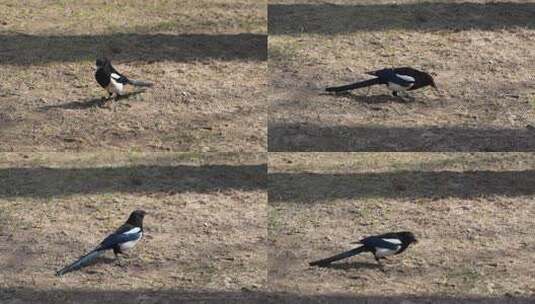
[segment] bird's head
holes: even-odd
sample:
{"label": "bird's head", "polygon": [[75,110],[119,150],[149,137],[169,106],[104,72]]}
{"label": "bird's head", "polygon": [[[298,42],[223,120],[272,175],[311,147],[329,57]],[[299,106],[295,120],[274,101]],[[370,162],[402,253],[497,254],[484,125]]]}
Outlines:
{"label": "bird's head", "polygon": [[413,243],[417,243],[418,241],[413,233],[408,231],[398,232],[400,240],[404,243],[410,244]]}
{"label": "bird's head", "polygon": [[96,66],[97,68],[101,68],[105,66],[108,62],[109,64],[109,59],[105,57],[101,57],[96,59]]}
{"label": "bird's head", "polygon": [[434,80],[433,76],[427,73],[425,73],[424,76],[425,82],[432,87],[437,91],[439,91],[434,81]]}
{"label": "bird's head", "polygon": [[146,215],[146,212],[142,210],[134,210],[130,215],[127,221],[127,223],[131,224],[137,227],[142,227],[143,223],[144,216]]}

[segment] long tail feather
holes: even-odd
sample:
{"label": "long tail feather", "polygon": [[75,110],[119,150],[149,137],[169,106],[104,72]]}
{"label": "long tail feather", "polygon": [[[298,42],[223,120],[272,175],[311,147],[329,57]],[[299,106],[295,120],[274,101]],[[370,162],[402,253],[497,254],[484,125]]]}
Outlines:
{"label": "long tail feather", "polygon": [[336,261],[350,257],[361,253],[367,251],[364,246],[359,247],[327,258],[315,261],[309,263],[310,266],[318,266],[322,267],[326,266],[335,261]]}
{"label": "long tail feather", "polygon": [[67,273],[72,271],[77,270],[85,266],[95,259],[97,257],[101,255],[105,251],[99,250],[94,250],[89,253],[83,256],[76,261],[60,270],[56,272],[56,276],[61,276]]}
{"label": "long tail feather", "polygon": [[136,86],[143,87],[149,87],[153,86],[153,83],[146,81],[130,79],[128,80],[129,84]]}
{"label": "long tail feather", "polygon": [[366,87],[378,84],[380,84],[379,78],[373,78],[375,79],[371,79],[347,85],[335,87],[328,87],[327,86],[326,91],[331,92],[338,92],[356,89],[359,88]]}

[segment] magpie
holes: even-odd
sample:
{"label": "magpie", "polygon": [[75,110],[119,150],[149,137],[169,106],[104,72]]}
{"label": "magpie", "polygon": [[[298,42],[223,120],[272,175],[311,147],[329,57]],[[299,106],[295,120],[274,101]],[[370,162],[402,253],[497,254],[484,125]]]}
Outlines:
{"label": "magpie", "polygon": [[153,84],[149,82],[137,80],[130,79],[118,72],[112,65],[110,60],[105,57],[96,59],[96,67],[95,78],[99,85],[105,89],[108,93],[110,99],[115,93],[115,100],[119,99],[119,96],[123,94],[123,89],[124,85],[129,84],[134,86],[147,87],[151,87]]}
{"label": "magpie", "polygon": [[399,254],[406,250],[412,243],[417,243],[417,240],[412,232],[405,231],[401,232],[395,232],[383,234],[380,235],[367,237],[355,243],[359,243],[363,245],[356,248],[327,258],[315,261],[309,263],[310,266],[315,266],[324,267],[333,262],[366,252],[370,252],[374,254],[375,260],[381,265],[380,259],[386,259],[386,256]]}
{"label": "magpie", "polygon": [[341,92],[374,85],[382,84],[386,85],[392,91],[392,95],[397,96],[406,95],[406,91],[412,91],[423,87],[430,86],[438,90],[431,75],[425,72],[408,67],[403,67],[399,68],[387,68],[365,73],[369,75],[376,76],[376,78],[358,82],[352,84],[335,87],[327,87],[326,92]]}
{"label": "magpie", "polygon": [[125,224],[121,226],[113,233],[108,236],[94,249],[71,264],[56,272],[57,277],[69,272],[80,269],[108,250],[112,249],[117,260],[120,262],[118,254],[122,254],[127,250],[135,246],[138,241],[143,237],[143,220],[146,212],[142,210],[135,210],[130,215]]}

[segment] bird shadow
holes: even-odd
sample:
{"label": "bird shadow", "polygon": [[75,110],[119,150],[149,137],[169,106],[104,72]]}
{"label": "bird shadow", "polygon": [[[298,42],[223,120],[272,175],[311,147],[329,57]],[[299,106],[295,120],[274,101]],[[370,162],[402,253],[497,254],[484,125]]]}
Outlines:
{"label": "bird shadow", "polygon": [[84,265],[84,268],[90,266],[102,264],[106,265],[115,263],[118,261],[114,258],[104,256],[100,256],[96,258],[88,263]]}
{"label": "bird shadow", "polygon": [[404,104],[414,102],[414,99],[405,100],[400,97],[385,94],[381,95],[358,95],[350,94],[348,97],[352,99],[352,100],[360,103],[371,104],[376,104],[393,103],[391,102],[398,103],[402,103]]}
{"label": "bird shadow", "polygon": [[405,104],[414,102],[416,100],[412,97],[409,97],[409,99],[403,99],[399,97],[388,94],[376,95],[356,95],[350,92],[331,93],[323,92],[318,95],[327,96],[340,97],[344,97],[349,98],[356,102],[367,104],[376,104],[393,103],[391,102],[397,103],[401,103]]}
{"label": "bird shadow", "polygon": [[382,269],[382,266],[376,263],[366,262],[348,262],[344,263],[335,263],[324,266],[318,266],[320,267],[338,270],[342,270],[361,269]]}
{"label": "bird shadow", "polygon": [[[95,107],[103,107],[106,103],[104,98],[94,98],[90,99],[69,102],[64,104],[44,106],[39,108],[41,111],[45,111],[58,108],[63,109],[87,109]],[[117,101],[125,99],[137,95],[146,91],[147,90],[143,89],[139,90],[120,95],[117,99]],[[109,100],[110,103],[116,100]]]}

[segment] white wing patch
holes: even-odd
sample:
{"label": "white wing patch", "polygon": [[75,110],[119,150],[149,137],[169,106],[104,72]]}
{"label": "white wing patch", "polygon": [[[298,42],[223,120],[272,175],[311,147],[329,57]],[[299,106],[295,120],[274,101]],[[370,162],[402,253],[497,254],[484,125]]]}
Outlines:
{"label": "white wing patch", "polygon": [[401,240],[397,239],[393,238],[395,239],[390,239],[384,238],[383,240],[390,243],[397,245],[401,245],[402,244]]}
{"label": "white wing patch", "polygon": [[397,252],[400,248],[402,243],[399,239],[392,239],[384,238],[383,241],[396,245],[396,250],[394,250],[386,248],[376,248],[376,253],[374,254],[378,257],[383,257],[393,255],[397,253]]}
{"label": "white wing patch", "polygon": [[396,74],[394,74],[398,77],[404,80],[404,81],[411,82],[415,82],[415,78],[412,77],[407,75]]}
{"label": "white wing patch", "polygon": [[137,239],[120,244],[119,246],[122,252],[123,251],[127,250],[135,246],[140,239],[142,238],[143,234],[144,233],[140,232],[140,228],[136,227],[124,233],[126,234],[130,234],[139,233],[139,235]]}
{"label": "white wing patch", "polygon": [[111,73],[111,77],[117,80],[121,78],[121,76],[115,73]]}
{"label": "white wing patch", "polygon": [[138,227],[135,227],[123,233],[126,234],[133,234],[138,233],[142,230]]}

